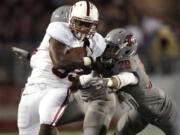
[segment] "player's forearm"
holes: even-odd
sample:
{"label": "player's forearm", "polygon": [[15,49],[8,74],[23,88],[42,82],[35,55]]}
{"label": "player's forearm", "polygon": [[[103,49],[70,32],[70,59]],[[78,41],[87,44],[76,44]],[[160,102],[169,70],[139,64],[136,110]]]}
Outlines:
{"label": "player's forearm", "polygon": [[72,84],[70,88],[71,91],[77,91],[77,90],[82,88],[82,87],[79,80],[79,76],[77,77],[76,77]]}
{"label": "player's forearm", "polygon": [[91,59],[92,58],[86,57],[79,57],[73,56],[73,57],[69,55],[65,55],[67,56],[60,57],[52,60],[53,61],[53,65],[56,69],[57,68],[69,70],[79,69],[81,68],[90,67],[93,63]]}
{"label": "player's forearm", "polygon": [[87,87],[89,81],[92,79],[94,73],[93,70],[90,74],[82,75],[75,78],[75,80],[70,88],[72,90],[77,90],[82,88]]}
{"label": "player's forearm", "polygon": [[73,70],[79,68],[90,67],[93,63],[93,59],[90,57],[84,57],[86,52],[83,47],[79,48],[73,48],[71,49],[67,48],[67,46],[52,38],[51,37],[50,42],[49,53],[54,67],[58,69],[59,67],[60,69]]}
{"label": "player's forearm", "polygon": [[117,75],[113,76],[109,78],[107,78],[108,80],[107,86],[114,89],[119,89],[125,86],[130,85],[135,85],[137,84],[139,80],[138,79],[133,73],[128,72],[125,72],[121,73]]}

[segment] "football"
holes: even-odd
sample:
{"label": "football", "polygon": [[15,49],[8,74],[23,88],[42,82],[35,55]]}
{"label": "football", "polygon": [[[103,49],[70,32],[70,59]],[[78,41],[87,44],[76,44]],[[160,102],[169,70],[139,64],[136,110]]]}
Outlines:
{"label": "football", "polygon": [[67,53],[73,56],[85,57],[87,55],[86,48],[84,47],[75,47],[77,48],[72,48],[67,51]]}

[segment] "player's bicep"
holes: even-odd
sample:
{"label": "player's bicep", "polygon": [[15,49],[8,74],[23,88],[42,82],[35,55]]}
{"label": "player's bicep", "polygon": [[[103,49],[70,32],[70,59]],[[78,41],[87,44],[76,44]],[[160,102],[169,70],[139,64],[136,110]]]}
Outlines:
{"label": "player's bicep", "polygon": [[50,38],[49,43],[50,43],[49,52],[51,59],[53,63],[53,66],[56,68],[58,68],[59,64],[63,63],[61,62],[67,50],[67,47],[62,43],[53,38]]}

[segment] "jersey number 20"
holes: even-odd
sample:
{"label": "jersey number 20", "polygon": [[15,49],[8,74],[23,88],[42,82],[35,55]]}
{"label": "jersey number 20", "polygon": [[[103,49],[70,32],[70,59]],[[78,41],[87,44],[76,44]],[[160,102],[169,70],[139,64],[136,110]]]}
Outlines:
{"label": "jersey number 20", "polygon": [[129,69],[131,68],[131,64],[129,60],[122,60],[124,61],[119,61],[120,66],[120,70]]}

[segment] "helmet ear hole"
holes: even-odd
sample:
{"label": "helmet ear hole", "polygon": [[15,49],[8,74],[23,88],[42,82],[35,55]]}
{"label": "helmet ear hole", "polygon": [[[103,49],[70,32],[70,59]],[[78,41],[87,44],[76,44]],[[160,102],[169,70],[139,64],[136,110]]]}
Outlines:
{"label": "helmet ear hole", "polygon": [[106,47],[106,48],[110,48],[111,47],[108,43]]}
{"label": "helmet ear hole", "polygon": [[129,54],[130,50],[128,50],[126,51],[125,52],[126,55]]}

